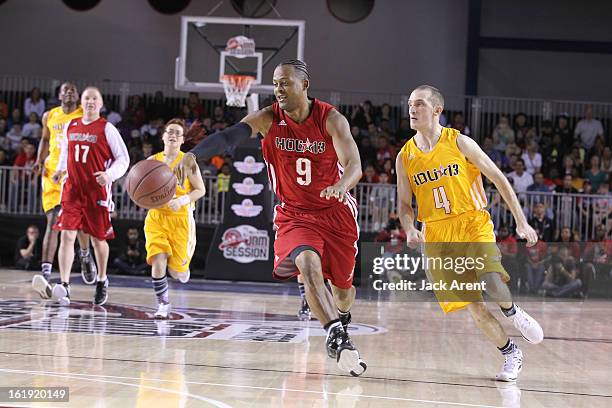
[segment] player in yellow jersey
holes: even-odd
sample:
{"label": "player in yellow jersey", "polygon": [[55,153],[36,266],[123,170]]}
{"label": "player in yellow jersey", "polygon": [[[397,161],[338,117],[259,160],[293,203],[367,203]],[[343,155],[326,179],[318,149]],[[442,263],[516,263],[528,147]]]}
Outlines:
{"label": "player in yellow jersey", "polygon": [[[493,225],[486,209],[486,198],[482,185],[481,172],[493,182],[510,209],[517,223],[517,234],[527,240],[527,245],[534,245],[539,237],[527,222],[515,193],[505,176],[481,149],[475,141],[453,129],[442,127],[438,122],[444,107],[444,98],[438,89],[424,84],[413,91],[408,101],[411,127],[418,133],[404,145],[396,160],[400,220],[406,232],[408,244],[412,246],[423,243],[425,259],[448,256],[454,259],[476,258],[480,255],[481,262],[472,262],[467,271],[461,270],[444,271],[439,267],[432,267],[427,272],[430,280],[450,283],[450,279],[465,283],[483,282],[486,293],[499,305],[503,313],[530,343],[540,343],[543,338],[543,330],[536,321],[514,303],[506,283],[510,277],[500,263],[501,258],[496,246]],[[499,322],[490,312],[483,301],[481,290],[471,291],[471,296],[466,296],[465,292],[454,290],[437,290],[436,295],[444,312],[467,308],[477,325],[490,341],[495,344],[505,357],[505,363],[496,378],[501,381],[515,381],[522,367],[522,352],[510,339]],[[413,193],[416,198],[418,210],[418,220],[424,224],[421,232],[414,227]]]}
{"label": "player in yellow jersey", "polygon": [[[147,263],[152,266],[152,281],[158,304],[158,309],[154,316],[158,319],[167,319],[170,308],[166,270],[174,278],[183,283],[188,282],[190,275],[189,265],[196,245],[195,221],[193,217],[194,203],[205,194],[205,188],[201,173],[197,164],[185,169],[183,185],[177,184],[175,196],[169,203],[160,208],[149,210],[145,220],[144,227],[147,257]],[[181,162],[184,153],[179,150],[185,139],[186,127],[184,122],[180,119],[171,119],[165,126],[162,138],[164,145],[164,151],[147,158],[151,160],[157,160],[165,163],[173,169]]]}
{"label": "player in yellow jersey", "polygon": [[[53,182],[52,177],[59,161],[60,151],[60,143],[64,137],[64,126],[73,119],[83,117],[83,109],[78,105],[79,95],[76,85],[70,82],[66,82],[61,85],[59,95],[61,106],[52,109],[44,113],[42,119],[42,135],[38,150],[37,160],[33,167],[33,171],[37,174],[42,175],[42,207],[47,219],[47,225],[43,241],[41,269],[42,275],[34,275],[32,285],[35,291],[39,293],[42,298],[50,298],[52,289],[49,283],[53,262],[58,245],[59,231],[54,231],[52,227],[56,221],[60,205],[61,184]],[[81,271],[84,282],[88,284],[94,284],[97,272],[95,262],[91,262],[89,251],[89,236],[79,231],[78,238],[81,250]]]}

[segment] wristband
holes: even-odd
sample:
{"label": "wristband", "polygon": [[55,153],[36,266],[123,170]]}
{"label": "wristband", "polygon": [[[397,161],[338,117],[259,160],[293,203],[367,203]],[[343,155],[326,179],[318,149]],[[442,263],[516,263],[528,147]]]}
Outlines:
{"label": "wristband", "polygon": [[183,195],[177,199],[177,202],[182,206],[189,204],[191,201],[190,197],[187,195]]}

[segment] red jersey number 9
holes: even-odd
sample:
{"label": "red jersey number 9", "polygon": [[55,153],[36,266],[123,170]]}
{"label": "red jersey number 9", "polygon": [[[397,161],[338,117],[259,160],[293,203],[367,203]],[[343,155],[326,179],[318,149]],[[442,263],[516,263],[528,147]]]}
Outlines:
{"label": "red jersey number 9", "polygon": [[298,175],[297,179],[297,183],[303,186],[307,186],[311,183],[312,179],[311,172],[311,161],[306,158],[299,158],[296,162],[296,171]]}

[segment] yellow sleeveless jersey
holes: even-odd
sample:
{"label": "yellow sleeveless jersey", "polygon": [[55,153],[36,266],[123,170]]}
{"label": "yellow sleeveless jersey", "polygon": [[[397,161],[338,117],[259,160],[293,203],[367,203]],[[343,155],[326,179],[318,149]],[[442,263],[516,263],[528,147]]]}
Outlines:
{"label": "yellow sleeveless jersey", "polygon": [[412,190],[416,198],[418,209],[417,219],[421,222],[425,223],[447,219],[471,211],[484,209],[487,205],[487,201],[482,182],[481,174],[477,167],[468,161],[466,157],[462,154],[457,145],[458,130],[450,128],[443,128],[441,135],[437,143],[430,152],[424,153],[417,147],[414,137],[405,144],[400,153],[404,167],[409,179]]}
{"label": "yellow sleeveless jersey", "polygon": [[71,113],[67,114],[64,113],[61,106],[49,110],[47,117],[47,126],[50,132],[49,147],[49,154],[46,160],[45,164],[47,168],[54,172],[59,160],[61,142],[65,136],[64,131],[64,126],[72,120],[83,116],[83,112],[82,107],[79,107]]}
{"label": "yellow sleeveless jersey", "polygon": [[[191,213],[195,207],[194,203],[190,203],[187,205],[183,206],[177,211],[173,211],[169,208],[167,204],[160,208],[155,209],[151,209],[150,212],[158,212],[165,215],[187,215]],[[183,185],[177,184],[176,190],[174,198],[177,198],[186,195],[194,189],[190,183],[189,179],[185,178]],[[185,153],[180,151],[176,158],[170,166],[173,170],[180,163]],[[154,155],[153,158],[154,159],[165,163],[164,154],[165,153],[161,152]]]}

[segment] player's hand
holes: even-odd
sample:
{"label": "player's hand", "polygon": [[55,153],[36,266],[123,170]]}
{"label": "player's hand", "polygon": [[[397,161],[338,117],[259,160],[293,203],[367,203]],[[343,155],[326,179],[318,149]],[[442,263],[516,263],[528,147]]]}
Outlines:
{"label": "player's hand", "polygon": [[419,230],[413,227],[406,231],[406,239],[407,245],[411,248],[416,248],[418,244],[423,243],[425,242],[424,238],[423,233]]}
{"label": "player's hand", "polygon": [[94,176],[96,176],[96,181],[100,186],[104,186],[110,184],[111,180],[107,173],[102,171],[94,172]]}
{"label": "player's hand", "polygon": [[40,175],[44,171],[44,167],[42,162],[36,161],[32,167],[31,169],[35,174]]}
{"label": "player's hand", "polygon": [[523,239],[527,239],[527,246],[530,247],[536,244],[538,240],[538,236],[536,232],[530,225],[525,223],[517,226],[516,231],[518,236]]}
{"label": "player's hand", "polygon": [[197,163],[196,156],[192,153],[185,153],[180,163],[175,167],[174,171],[177,181],[179,185],[183,185],[183,183],[188,174],[194,174],[197,170]]}
{"label": "player's hand", "polygon": [[177,198],[173,199],[168,202],[168,206],[171,210],[176,212],[177,211],[182,207],[182,205]]}
{"label": "player's hand", "polygon": [[346,200],[347,188],[337,184],[336,185],[327,187],[320,192],[320,197],[325,197],[328,201],[331,197],[338,199],[339,202],[343,202]]}
{"label": "player's hand", "polygon": [[63,172],[61,171],[56,171],[52,176],[51,178],[53,182],[53,183],[57,184],[60,182]]}

